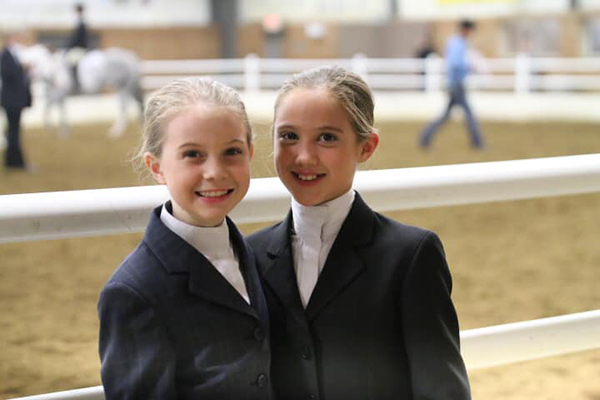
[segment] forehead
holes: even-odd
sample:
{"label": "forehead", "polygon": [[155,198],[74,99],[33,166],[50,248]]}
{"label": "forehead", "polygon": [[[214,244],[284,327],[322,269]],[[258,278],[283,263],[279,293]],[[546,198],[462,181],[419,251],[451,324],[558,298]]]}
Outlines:
{"label": "forehead", "polygon": [[326,122],[331,123],[334,121],[340,124],[348,121],[347,114],[344,108],[338,99],[336,99],[328,89],[320,87],[318,88],[296,88],[287,93],[281,100],[275,114],[275,125],[285,124],[289,123],[307,125],[319,125]]}
{"label": "forehead", "polygon": [[192,135],[198,140],[213,138],[222,138],[228,140],[237,137],[241,137],[245,140],[246,136],[245,127],[242,119],[237,112],[227,107],[202,103],[197,103],[184,109],[173,116],[167,124],[165,128],[165,134],[168,139],[184,138],[188,139]]}

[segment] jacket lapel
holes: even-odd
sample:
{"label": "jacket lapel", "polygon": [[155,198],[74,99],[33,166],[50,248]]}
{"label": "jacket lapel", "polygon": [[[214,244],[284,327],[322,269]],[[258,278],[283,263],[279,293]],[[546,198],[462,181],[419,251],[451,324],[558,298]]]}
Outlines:
{"label": "jacket lapel", "polygon": [[259,318],[263,323],[263,327],[267,333],[269,331],[268,316],[268,310],[266,301],[258,273],[254,255],[252,251],[246,244],[241,234],[234,223],[228,217],[226,221],[228,225],[230,234],[230,239],[236,251],[241,271],[246,287],[250,301],[251,307],[249,307]]}
{"label": "jacket lapel", "polygon": [[298,289],[296,275],[293,261],[292,248],[290,240],[290,234],[292,230],[292,214],[291,210],[284,221],[274,228],[271,240],[267,249],[267,256],[271,263],[262,267],[262,273],[265,280],[269,286],[288,310],[302,311],[303,309]]}
{"label": "jacket lapel", "polygon": [[241,296],[237,291],[216,269],[206,258],[197,252],[201,256],[201,260],[197,260],[190,269],[189,288],[191,293],[214,303],[230,308],[257,318],[256,314],[250,306]]}
{"label": "jacket lapel", "polygon": [[[178,274],[187,273],[189,277],[188,290],[193,294],[209,301],[249,315],[257,319],[256,314],[251,307],[204,256],[163,224],[160,218],[161,207],[157,207],[152,214],[145,235],[144,240],[170,274]],[[240,259],[240,264],[244,260]]]}
{"label": "jacket lapel", "polygon": [[362,272],[365,266],[360,256],[361,251],[360,247],[369,244],[372,240],[375,214],[356,192],[355,202],[341,228],[329,254],[327,260],[314,289],[306,309],[306,315],[309,320],[314,319],[323,308],[331,301]]}

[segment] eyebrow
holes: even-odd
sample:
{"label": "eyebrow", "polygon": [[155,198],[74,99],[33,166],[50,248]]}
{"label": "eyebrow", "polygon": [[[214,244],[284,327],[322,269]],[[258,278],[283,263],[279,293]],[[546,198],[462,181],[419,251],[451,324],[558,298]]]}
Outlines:
{"label": "eyebrow", "polygon": [[344,131],[340,128],[335,126],[328,125],[324,125],[326,126],[322,126],[318,127],[318,130],[330,130],[342,133]]}
{"label": "eyebrow", "polygon": [[[344,131],[340,128],[335,126],[327,125],[323,125],[325,126],[320,126],[316,129],[321,131],[324,130],[335,131],[341,133]],[[287,125],[282,125],[277,127],[277,131],[279,131],[283,129],[297,129],[297,126],[289,124],[285,124]]]}
{"label": "eyebrow", "polygon": [[[202,144],[198,143],[191,142],[187,142],[182,144],[177,148],[194,147],[204,147]],[[229,145],[237,143],[246,144],[246,141],[241,139],[236,139],[238,138],[234,139],[224,144],[227,145]]]}

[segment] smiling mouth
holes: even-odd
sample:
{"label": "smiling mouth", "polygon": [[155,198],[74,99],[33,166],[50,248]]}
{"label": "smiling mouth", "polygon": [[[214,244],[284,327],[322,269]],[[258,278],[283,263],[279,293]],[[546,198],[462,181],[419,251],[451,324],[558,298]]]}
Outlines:
{"label": "smiling mouth", "polygon": [[222,190],[200,191],[195,191],[195,194],[200,197],[208,198],[215,199],[213,198],[218,198],[226,196],[232,193],[234,189],[227,189],[226,190]]}
{"label": "smiling mouth", "polygon": [[304,182],[313,182],[318,180],[324,177],[327,174],[310,173],[312,174],[304,174],[293,172],[292,171],[293,176],[297,179]]}

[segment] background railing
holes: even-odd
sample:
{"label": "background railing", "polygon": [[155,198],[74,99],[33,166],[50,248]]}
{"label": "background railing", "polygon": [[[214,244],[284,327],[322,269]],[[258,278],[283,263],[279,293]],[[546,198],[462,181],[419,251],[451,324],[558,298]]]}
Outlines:
{"label": "background railing", "polygon": [[[563,195],[600,192],[600,154],[401,169],[362,171],[356,175],[355,187],[373,208],[379,211]],[[0,196],[0,243],[142,231],[146,223],[149,211],[169,197],[164,186],[123,188],[9,195]],[[600,310],[461,331],[461,352],[469,370],[598,348],[600,348]],[[240,223],[282,219],[289,207],[289,195],[277,178],[253,179],[249,193],[232,214],[233,219]],[[102,386],[88,388],[26,397],[21,399],[36,400],[104,400]]]}
{"label": "background railing", "polygon": [[[265,90],[276,90],[291,75],[311,67],[327,64],[335,64],[362,74],[374,91],[424,91],[433,92],[443,90],[445,83],[445,64],[442,58],[434,56],[424,59],[396,58],[369,58],[360,54],[348,59],[284,59],[262,58],[252,54],[242,59],[172,60],[148,60],[142,62],[143,82],[144,89],[155,89],[165,84],[176,77],[191,75],[208,75],[237,89],[251,92]],[[506,91],[518,93],[565,91],[580,91],[589,92],[600,91],[600,57],[590,58],[534,58],[523,54],[513,58],[491,58],[473,57],[474,72],[468,77],[468,85],[472,90],[491,91]]]}

